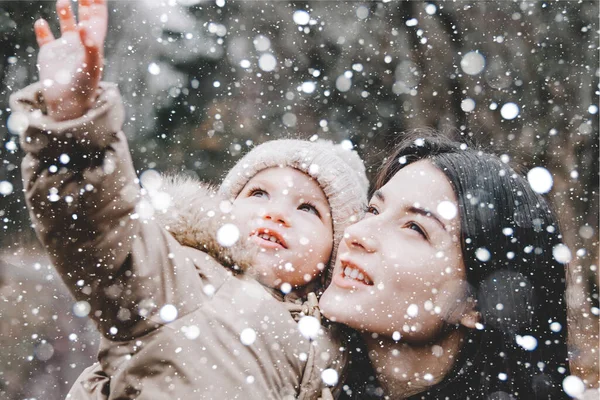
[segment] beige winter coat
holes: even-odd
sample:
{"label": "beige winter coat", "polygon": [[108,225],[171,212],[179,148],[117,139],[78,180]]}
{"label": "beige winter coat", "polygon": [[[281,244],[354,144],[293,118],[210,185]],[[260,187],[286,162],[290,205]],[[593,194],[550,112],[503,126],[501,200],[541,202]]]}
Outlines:
{"label": "beige winter coat", "polygon": [[304,338],[296,321],[308,314],[320,319],[315,300],[310,304],[280,299],[243,273],[236,274],[208,254],[219,255],[218,246],[205,235],[217,223],[212,213],[218,202],[209,189],[194,186],[188,181],[172,181],[168,189],[174,202],[167,213],[155,212],[159,218],[145,218],[143,201],[125,137],[121,129],[124,113],[116,85],[103,83],[95,107],[84,116],[75,120],[56,122],[45,115],[40,83],[32,85],[10,97],[13,115],[28,125],[21,137],[21,146],[27,153],[22,164],[27,205],[39,239],[46,248],[56,268],[76,299],[91,305],[89,314],[103,335],[97,363],[84,372],[71,391],[71,399],[316,399],[327,391],[321,375],[326,368],[335,370],[339,378],[332,391],[337,398],[346,365],[345,354],[332,329],[322,327],[315,338]]}

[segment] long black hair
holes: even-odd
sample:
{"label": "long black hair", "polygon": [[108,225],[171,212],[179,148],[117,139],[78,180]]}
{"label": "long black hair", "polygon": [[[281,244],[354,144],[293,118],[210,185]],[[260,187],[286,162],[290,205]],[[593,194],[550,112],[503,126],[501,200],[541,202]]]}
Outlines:
{"label": "long black hair", "polygon": [[425,392],[415,395],[411,399],[431,398],[508,399],[515,398],[538,399],[568,398],[562,390],[562,381],[569,373],[567,345],[567,316],[565,290],[566,273],[564,265],[555,259],[553,252],[560,252],[562,241],[559,226],[547,201],[532,189],[526,178],[495,155],[450,139],[434,131],[418,130],[405,135],[386,160],[378,175],[374,190],[381,188],[403,167],[420,160],[427,160],[444,173],[450,182],[457,198],[461,225],[461,246],[471,295],[477,299],[476,306],[482,317],[477,329],[469,329],[453,368],[442,381]]}

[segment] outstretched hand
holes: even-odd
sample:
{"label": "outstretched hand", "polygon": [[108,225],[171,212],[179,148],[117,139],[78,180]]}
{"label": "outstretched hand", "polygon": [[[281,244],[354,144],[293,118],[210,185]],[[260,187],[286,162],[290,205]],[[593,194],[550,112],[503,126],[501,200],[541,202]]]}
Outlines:
{"label": "outstretched hand", "polygon": [[101,79],[104,61],[103,54],[103,48],[107,30],[108,16],[106,0],[79,0],[79,25],[76,21],[69,0],[58,0],[56,4],[62,37],[55,39],[47,22],[43,19],[37,20],[34,26],[35,34],[40,50],[38,56],[38,66],[44,94],[48,115],[57,120],[74,119],[84,114],[92,105],[95,99],[95,93]]}

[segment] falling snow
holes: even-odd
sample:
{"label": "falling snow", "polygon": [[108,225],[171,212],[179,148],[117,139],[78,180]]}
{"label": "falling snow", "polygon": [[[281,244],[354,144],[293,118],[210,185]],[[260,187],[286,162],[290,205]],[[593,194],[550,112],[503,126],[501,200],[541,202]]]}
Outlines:
{"label": "falling snow", "polygon": [[[214,182],[245,152],[268,139],[299,136],[333,140],[365,157],[372,177],[400,133],[415,127],[441,127],[469,140],[469,148],[499,146],[503,165],[523,164],[528,185],[554,205],[561,224],[541,225],[536,219],[506,222],[497,240],[510,245],[501,249],[467,241],[469,250],[485,269],[497,261],[509,267],[525,258],[534,264],[541,251],[549,251],[555,262],[569,269],[567,301],[576,323],[566,325],[552,318],[541,321],[549,337],[524,333],[510,338],[525,352],[536,352],[566,334],[573,340],[571,371],[560,369],[563,391],[572,398],[584,398],[586,388],[597,383],[598,261],[598,2],[396,2],[387,0],[369,3],[311,1],[291,5],[286,2],[173,0],[112,3],[103,80],[116,83],[123,97],[125,115],[124,132],[143,194],[118,192],[133,203],[132,213],[116,216],[117,230],[132,223],[148,228],[159,217],[174,212],[177,198],[165,192],[162,173],[174,173]],[[81,239],[95,235],[88,227],[92,208],[107,214],[122,204],[96,204],[94,195],[108,188],[102,183],[127,176],[121,165],[108,157],[90,159],[77,145],[46,154],[34,172],[55,179],[38,197],[53,210],[67,210],[61,215],[74,230],[67,236],[51,231],[51,236],[85,258],[83,267],[62,278],[35,238],[34,228],[45,222],[43,214],[29,216],[22,178],[29,166],[21,163],[27,151],[38,151],[50,138],[44,126],[47,110],[32,113],[32,118],[10,109],[8,97],[34,81],[48,90],[72,83],[75,71],[60,64],[44,79],[35,64],[38,48],[32,33],[32,20],[47,17],[56,36],[58,32],[52,2],[39,2],[39,7],[20,7],[17,1],[0,6],[3,69],[0,102],[3,138],[0,168],[0,298],[6,306],[1,315],[7,330],[0,340],[4,356],[0,366],[0,397],[8,399],[63,399],[76,376],[95,361],[101,333],[113,340],[125,334],[125,326],[141,319],[169,327],[187,315],[188,305],[199,299],[218,299],[221,282],[204,283],[199,293],[186,298],[186,304],[158,297],[110,310],[98,306],[98,292],[114,300],[132,301],[130,291],[116,282],[137,272],[112,264],[134,244],[140,247],[139,233],[132,231],[100,260]],[[446,312],[436,300],[444,290],[429,284],[427,301],[409,300],[398,306],[398,313],[412,320],[385,332],[399,346],[409,341],[414,321]],[[232,341],[250,351],[272,332],[272,319],[243,323],[249,304],[235,304],[238,320]],[[287,333],[316,345],[329,324],[302,312],[296,327]],[[185,355],[185,343],[201,343],[208,328],[191,320],[175,329],[182,342],[164,352]],[[143,285],[151,298],[156,287],[184,273],[171,248],[164,255],[173,262],[167,274],[152,274]],[[241,243],[238,225],[223,221],[215,228],[218,245],[232,248]],[[541,249],[522,239],[522,226],[532,226],[551,239],[554,247]],[[432,208],[446,222],[462,217],[461,200],[441,202]],[[335,368],[323,368],[317,375],[325,386],[345,384]],[[511,311],[512,302],[490,296],[490,310],[500,317]],[[485,378],[509,387],[515,373],[506,369]],[[245,371],[240,382],[247,389],[254,390],[263,378]],[[293,294],[295,287],[281,278],[274,287],[277,296]],[[369,297],[393,289],[392,282],[378,282],[368,288]],[[311,252],[317,240],[307,235],[297,238],[303,252]],[[94,174],[70,175],[72,169],[91,164],[99,167]],[[492,211],[484,193],[473,193],[472,202]],[[309,174],[318,178],[326,164],[309,164]],[[98,328],[91,322],[109,318],[113,311],[115,322]],[[218,211],[229,217],[232,203],[223,200]],[[420,370],[419,383],[434,381],[434,375]],[[446,349],[433,345],[431,355],[444,358]],[[436,261],[448,259],[449,250],[434,251]],[[35,125],[40,134],[34,138],[23,135]],[[489,329],[488,320],[477,322],[477,330]],[[262,299],[263,292],[248,290],[251,298]],[[296,351],[298,360],[306,361],[308,352]],[[515,282],[515,296],[526,288]],[[288,273],[297,264],[280,264]],[[368,310],[347,306],[362,316]],[[79,140],[91,139],[87,129]],[[109,233],[97,240],[113,241]],[[108,267],[110,279],[99,274]],[[405,157],[397,161],[402,165],[412,161]],[[508,398],[511,394],[498,391],[497,396]],[[561,227],[563,236],[552,235]],[[397,262],[408,257],[398,253]]]}

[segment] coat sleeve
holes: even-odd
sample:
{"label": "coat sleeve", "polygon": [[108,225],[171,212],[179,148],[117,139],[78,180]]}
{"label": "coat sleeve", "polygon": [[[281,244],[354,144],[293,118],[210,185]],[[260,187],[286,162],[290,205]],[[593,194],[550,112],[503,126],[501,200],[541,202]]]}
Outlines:
{"label": "coat sleeve", "polygon": [[121,130],[125,112],[116,85],[102,83],[94,107],[85,115],[77,119],[57,122],[45,115],[41,84],[34,84],[12,95],[10,100],[14,125],[21,127],[21,146],[26,153],[22,165],[26,202],[35,231],[60,275],[76,299],[89,304],[91,317],[103,335],[112,340],[126,340],[137,337],[165,323],[177,313],[180,317],[196,308],[202,297],[202,281],[195,267],[203,262],[194,258],[203,257],[201,252],[191,253],[155,222],[141,220],[136,212],[136,206],[140,200],[140,190],[125,136]]}

